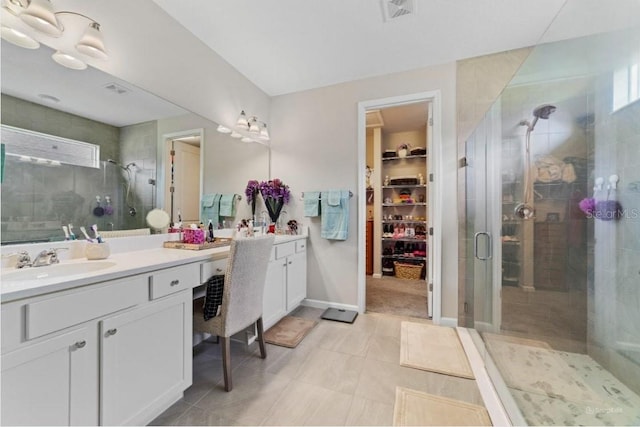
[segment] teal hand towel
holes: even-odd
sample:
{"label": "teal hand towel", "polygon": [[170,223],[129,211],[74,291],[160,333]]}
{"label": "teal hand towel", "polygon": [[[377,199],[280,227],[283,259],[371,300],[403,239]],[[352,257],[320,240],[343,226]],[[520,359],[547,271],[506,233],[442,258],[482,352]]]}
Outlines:
{"label": "teal hand towel", "polygon": [[200,219],[204,224],[208,224],[209,219],[216,227],[220,222],[219,214],[220,202],[221,195],[216,193],[211,194],[206,194],[202,196],[201,207],[201,215]]}
{"label": "teal hand towel", "polygon": [[347,240],[348,236],[349,210],[349,190],[330,190],[321,193],[321,237],[332,240]]}
{"label": "teal hand towel", "polygon": [[304,192],[304,217],[316,217],[320,215],[320,192]]}
{"label": "teal hand towel", "polygon": [[219,215],[225,217],[235,217],[236,213],[235,202],[236,194],[222,194],[220,201],[220,208]]}

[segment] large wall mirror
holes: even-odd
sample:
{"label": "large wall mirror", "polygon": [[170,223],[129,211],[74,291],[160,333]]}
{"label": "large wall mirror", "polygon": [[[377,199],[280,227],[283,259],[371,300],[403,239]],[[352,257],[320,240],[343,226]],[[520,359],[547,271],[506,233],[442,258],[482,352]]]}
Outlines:
{"label": "large wall mirror", "polygon": [[[148,212],[157,207],[163,208],[177,220],[177,211],[184,212],[184,221],[197,220],[201,194],[237,194],[243,197],[236,202],[235,217],[220,218],[231,224],[237,218],[248,218],[251,213],[244,197],[245,185],[249,179],[266,180],[269,175],[269,148],[258,143],[244,143],[216,131],[217,124],[146,92],[137,87],[91,67],[80,71],[64,68],[51,60],[52,50],[43,45],[37,50],[22,49],[2,40],[1,102],[2,142],[7,141],[1,197],[2,244],[64,240],[63,225],[73,224],[75,233],[79,234],[79,227],[95,224],[102,230],[127,230],[147,227],[145,219]],[[184,175],[178,163],[172,169],[170,151],[177,146],[199,155],[198,159],[189,171],[194,178],[184,181],[172,197],[166,188]],[[98,155],[94,166],[80,165],[72,159],[79,151],[74,147],[93,148]],[[33,145],[29,137],[42,138],[46,141],[48,136],[53,137],[50,142]],[[73,146],[77,140],[88,145]]]}

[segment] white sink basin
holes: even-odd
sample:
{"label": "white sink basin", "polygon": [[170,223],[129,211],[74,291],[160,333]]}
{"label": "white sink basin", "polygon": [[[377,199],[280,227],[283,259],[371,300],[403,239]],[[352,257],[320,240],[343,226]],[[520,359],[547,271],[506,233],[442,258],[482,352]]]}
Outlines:
{"label": "white sink basin", "polygon": [[27,267],[23,269],[9,271],[2,274],[1,278],[2,282],[30,281],[47,279],[89,273],[109,268],[115,266],[116,262],[102,261],[87,262],[68,264],[58,264],[42,267]]}

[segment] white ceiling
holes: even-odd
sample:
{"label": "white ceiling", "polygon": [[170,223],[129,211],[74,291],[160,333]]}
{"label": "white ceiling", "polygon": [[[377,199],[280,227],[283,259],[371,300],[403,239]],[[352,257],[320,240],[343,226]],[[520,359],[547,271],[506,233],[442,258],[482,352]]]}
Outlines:
{"label": "white ceiling", "polygon": [[[417,0],[417,12],[389,22],[383,22],[382,0],[232,0],[152,0],[158,5],[157,14],[166,12],[204,42],[269,95],[283,94],[378,75],[412,69],[515,48],[638,24],[640,0],[460,0]],[[50,59],[50,51],[43,45],[38,51],[20,50],[23,55],[35,56],[23,63],[10,61],[17,49],[2,42],[2,91],[41,103],[36,95],[46,93],[62,99],[55,107],[119,126],[161,117],[174,116],[185,112],[124,82],[119,82],[133,91],[126,100],[121,97],[108,104],[102,85],[116,79],[91,68],[81,72],[65,70]],[[116,20],[121,9],[101,7],[99,15],[92,9],[103,3],[99,0],[54,0],[57,10],[77,10],[107,21]],[[68,38],[41,40],[57,48],[72,48],[80,33],[72,35],[73,28],[81,31],[86,22],[64,15]],[[154,16],[140,17],[141,26],[126,29],[129,37],[145,37],[144,19],[153,20]],[[114,50],[111,62],[118,62],[117,50],[109,44],[109,25],[104,30],[108,45]],[[19,20],[2,12],[3,24]],[[11,88],[12,82],[21,82],[22,89]],[[79,83],[92,80],[87,88]],[[73,107],[72,97],[79,100]],[[145,109],[150,114],[140,115]]]}
{"label": "white ceiling", "polygon": [[[383,3],[388,0],[332,0],[312,1],[290,0],[244,0],[222,1],[198,0],[154,0],[157,4],[259,87],[272,96],[325,86],[372,76],[409,70],[486,54],[534,45],[541,40],[553,41],[608,30],[621,22],[638,24],[639,0],[435,0],[415,0],[417,12],[387,22],[383,20]],[[566,2],[567,8],[560,15],[560,25],[544,34]]]}
{"label": "white ceiling", "polygon": [[[2,93],[56,109],[118,127],[187,114],[185,110],[101,71],[91,67],[81,71],[71,70],[57,64],[51,58],[52,50],[44,45],[35,50],[20,48],[2,40],[1,50],[2,56],[2,66],[1,81]],[[105,88],[113,83],[128,91],[120,95]],[[50,102],[40,96],[45,95],[57,98],[60,102]]]}

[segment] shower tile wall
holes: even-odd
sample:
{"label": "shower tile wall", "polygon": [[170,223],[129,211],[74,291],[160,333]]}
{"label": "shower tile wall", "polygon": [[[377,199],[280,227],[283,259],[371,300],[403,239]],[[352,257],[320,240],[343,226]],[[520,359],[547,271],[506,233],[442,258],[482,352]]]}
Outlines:
{"label": "shower tile wall", "polygon": [[[622,217],[616,221],[591,220],[590,252],[593,269],[589,287],[588,353],[636,392],[640,393],[640,152],[640,100],[615,112],[611,113],[611,78],[607,75],[599,79],[596,95],[594,172],[591,178],[604,177],[606,183],[610,175],[617,174],[620,179],[617,191],[610,193],[610,198],[619,200],[622,210]],[[596,199],[603,199],[608,196],[602,191]]]}
{"label": "shower tile wall", "polygon": [[[120,128],[120,162],[125,165],[134,162],[136,166],[135,171],[132,175],[131,194],[130,199],[137,212],[135,216],[128,215],[128,210],[124,202],[121,207],[123,222],[122,228],[130,229],[147,227],[146,222],[146,214],[156,206],[155,199],[155,185],[149,182],[156,179],[156,161],[158,130],[157,121],[150,121]],[[127,178],[126,173],[122,171],[123,180]]]}
{"label": "shower tile wall", "polygon": [[[575,78],[556,82],[514,86],[506,89],[501,97],[503,132],[502,161],[503,201],[503,288],[502,331],[509,334],[526,336],[546,341],[557,349],[585,352],[587,315],[586,304],[587,261],[586,220],[576,209],[578,201],[588,194],[587,169],[589,153],[593,143],[593,131],[583,124],[591,116],[592,102],[588,89],[592,81],[587,78]],[[572,165],[576,175],[574,179],[560,180],[547,183],[539,182],[534,183],[535,211],[533,260],[523,259],[521,246],[523,242],[522,221],[515,218],[513,211],[515,205],[523,200],[525,141],[526,127],[518,124],[523,120],[531,121],[533,108],[543,104],[553,104],[558,108],[548,120],[539,120],[531,134],[531,163],[534,168],[537,160],[550,157]],[[533,293],[521,289],[523,265],[533,261]]]}
{"label": "shower tile wall", "polygon": [[[5,180],[2,185],[2,241],[29,241],[35,239],[63,239],[62,224],[73,223],[76,227],[93,223],[97,223],[104,228],[108,217],[97,218],[92,215],[92,211],[96,204],[96,195],[103,196],[116,187],[118,178],[112,167],[108,170],[69,166],[48,167],[18,162],[15,157],[8,157],[5,172]],[[119,132],[118,128],[2,94],[1,104],[2,124],[100,145],[101,159],[113,158],[117,160],[119,152]],[[35,222],[55,221],[56,225],[36,226]]]}

